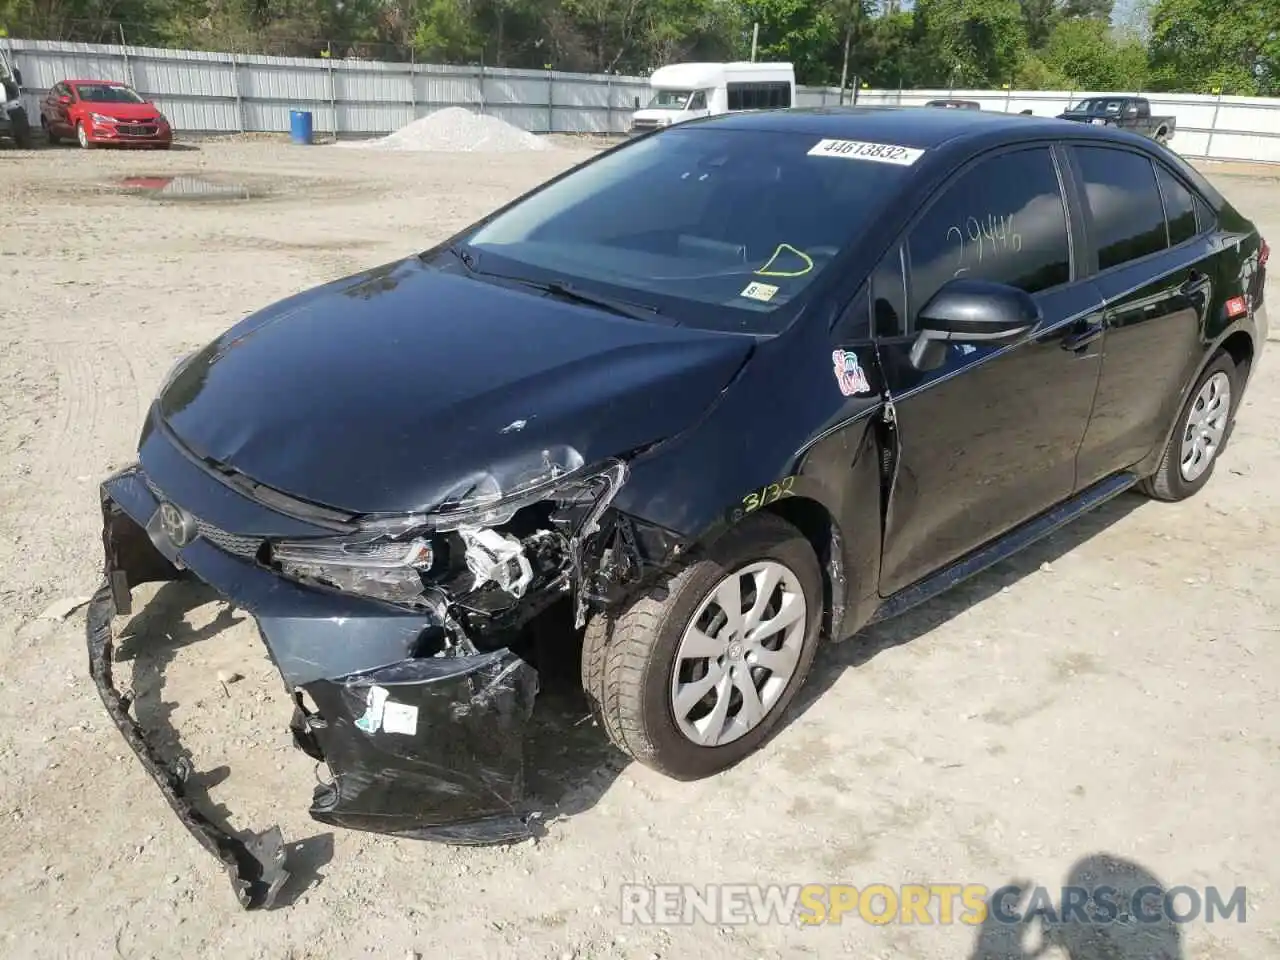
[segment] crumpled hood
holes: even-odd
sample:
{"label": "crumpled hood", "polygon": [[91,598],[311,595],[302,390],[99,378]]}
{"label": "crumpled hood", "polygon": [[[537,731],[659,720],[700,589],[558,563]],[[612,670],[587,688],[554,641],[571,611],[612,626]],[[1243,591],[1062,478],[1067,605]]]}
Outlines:
{"label": "crumpled hood", "polygon": [[573,446],[589,464],[674,435],[695,422],[714,401],[750,354],[752,339],[617,317],[594,309],[439,271],[413,257],[299,294],[247,318],[192,357],[164,389],[156,406],[173,432],[194,454],[236,469],[253,480],[299,498],[357,513],[405,511],[428,507],[465,474],[536,455],[548,447]]}

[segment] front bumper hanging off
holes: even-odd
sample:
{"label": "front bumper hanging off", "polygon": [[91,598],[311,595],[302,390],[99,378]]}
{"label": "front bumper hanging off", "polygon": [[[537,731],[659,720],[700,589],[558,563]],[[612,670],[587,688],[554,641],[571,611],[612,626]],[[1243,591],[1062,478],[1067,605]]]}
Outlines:
{"label": "front bumper hanging off", "polygon": [[117,690],[112,672],[112,616],[131,613],[133,586],[194,575],[254,618],[295,706],[290,728],[295,745],[328,767],[332,780],[316,786],[309,814],[325,824],[413,838],[468,844],[509,842],[530,836],[529,817],[523,807],[523,735],[538,687],[535,669],[508,649],[465,655],[415,656],[421,635],[441,627],[429,615],[304,587],[217,545],[217,527],[201,518],[199,537],[176,549],[157,521],[161,496],[140,468],[134,466],[103,483],[105,576],[89,607],[86,626],[90,672],[111,717],[182,823],[226,869],[240,904],[247,909],[270,907],[289,875],[284,840],[278,827],[234,835],[197,810],[183,789],[192,766],[184,759],[166,761],[131,712],[133,694]]}

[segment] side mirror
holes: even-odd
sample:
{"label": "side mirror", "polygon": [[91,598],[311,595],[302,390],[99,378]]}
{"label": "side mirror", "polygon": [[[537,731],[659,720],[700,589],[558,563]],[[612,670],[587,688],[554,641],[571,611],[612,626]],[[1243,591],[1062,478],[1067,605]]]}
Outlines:
{"label": "side mirror", "polygon": [[941,342],[999,345],[1015,342],[1019,337],[1039,324],[1042,314],[1034,299],[1023,290],[1004,284],[968,279],[956,279],[947,283],[925,304],[916,317],[917,338],[911,349],[911,363],[919,369],[931,368],[928,355],[933,344]]}
{"label": "side mirror", "polygon": [[63,95],[58,97],[59,104],[63,105],[67,105],[71,104],[72,100],[69,95]]}
{"label": "side mirror", "polygon": [[13,69],[13,79],[19,88],[23,88],[23,80],[21,70],[15,66]]}

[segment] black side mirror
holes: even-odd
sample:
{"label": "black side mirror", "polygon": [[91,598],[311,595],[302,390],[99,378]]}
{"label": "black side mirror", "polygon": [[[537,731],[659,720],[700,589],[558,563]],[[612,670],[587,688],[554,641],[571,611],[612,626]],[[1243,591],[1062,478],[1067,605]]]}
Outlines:
{"label": "black side mirror", "polygon": [[947,283],[925,304],[916,317],[917,338],[911,349],[911,363],[921,369],[929,368],[926,358],[931,344],[941,341],[966,344],[1002,345],[1014,342],[1021,336],[1039,324],[1042,315],[1036,301],[1023,290],[1008,285],[972,279],[956,279]]}

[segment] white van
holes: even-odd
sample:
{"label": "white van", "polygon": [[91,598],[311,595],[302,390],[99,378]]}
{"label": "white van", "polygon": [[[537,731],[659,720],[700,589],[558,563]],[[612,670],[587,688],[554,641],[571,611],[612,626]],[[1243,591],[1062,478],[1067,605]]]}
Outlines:
{"label": "white van", "polygon": [[795,77],[792,63],[731,62],[727,63],[687,63],[668,65],[655,71],[649,80],[653,94],[647,106],[634,113],[630,133],[637,134],[694,118],[744,110],[791,108],[795,100]]}

